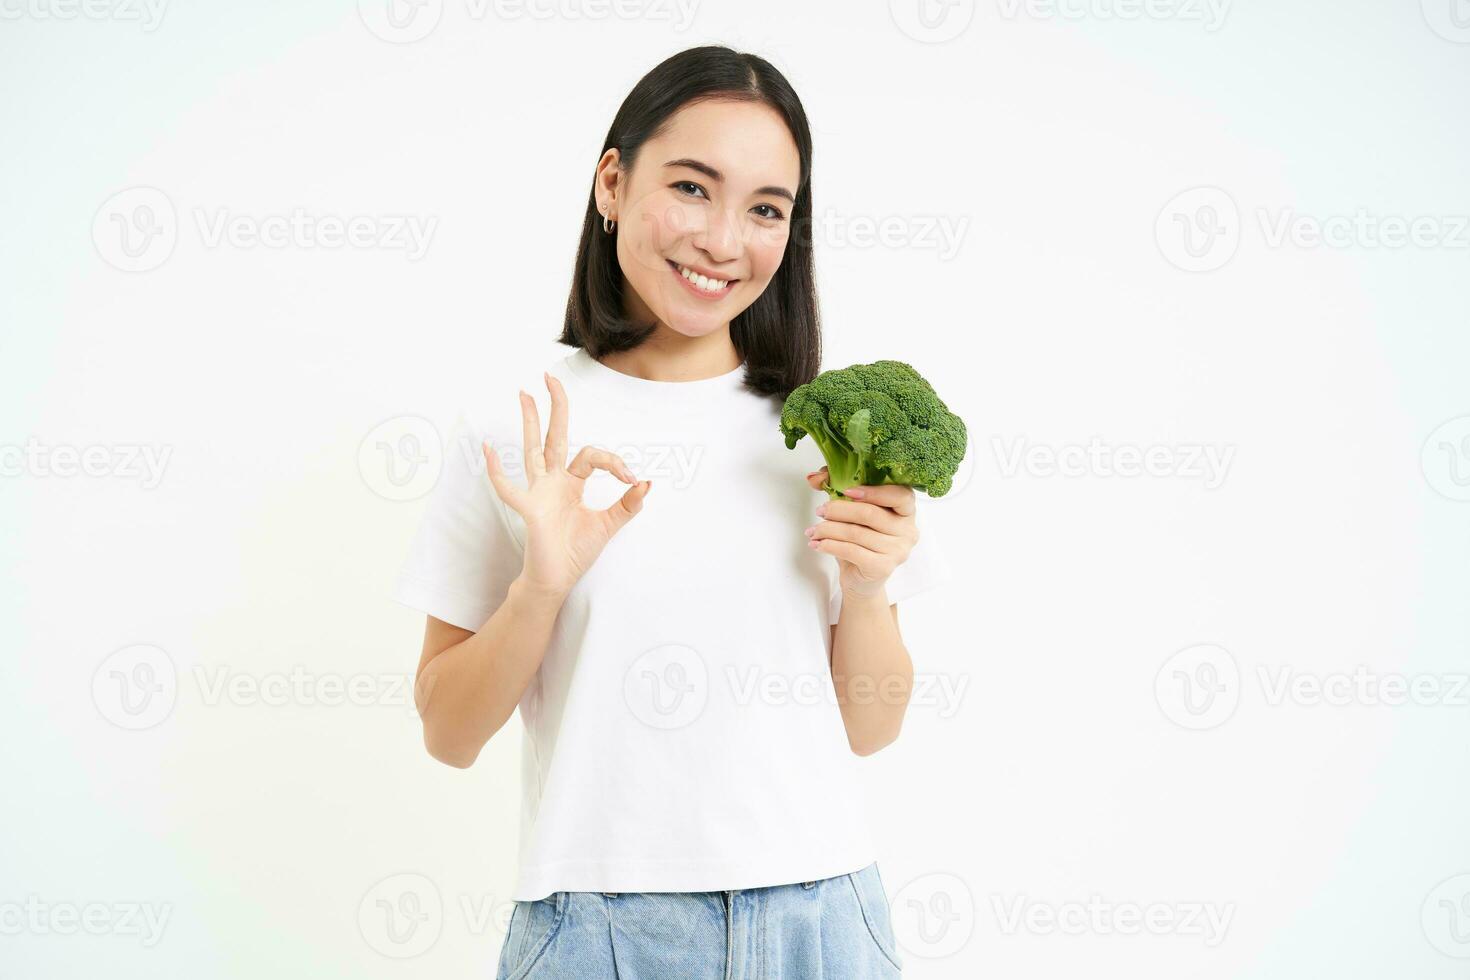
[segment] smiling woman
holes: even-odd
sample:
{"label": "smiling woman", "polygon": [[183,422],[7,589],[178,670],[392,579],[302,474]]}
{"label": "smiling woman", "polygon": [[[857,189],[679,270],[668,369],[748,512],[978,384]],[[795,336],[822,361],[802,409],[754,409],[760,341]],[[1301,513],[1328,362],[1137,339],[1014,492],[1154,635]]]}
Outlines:
{"label": "smiling woman", "polygon": [[612,123],[594,172],[561,342],[582,348],[611,367],[643,374],[648,368],[646,355],[673,337],[692,355],[678,364],[685,377],[702,377],[744,361],[751,390],[783,396],[817,373],[821,356],[811,248],[810,137],[803,106],[782,75],[762,59],[712,45],[683,51],[655,68],[634,87]]}
{"label": "smiling woman", "polygon": [[[912,489],[890,485],[819,511],[818,452],[808,443],[789,453],[778,429],[783,398],[818,373],[820,345],[810,250],[810,178],[811,141],[802,107],[786,81],[766,60],[715,46],[677,54],[643,77],[618,112],[596,164],[561,341],[576,350],[520,392],[518,418],[501,398],[466,413],[455,443],[484,448],[485,472],[450,466],[442,475],[396,590],[400,600],[428,614],[416,697],[430,754],[465,769],[518,709],[523,722],[521,838],[512,915],[500,956],[499,978],[774,976],[858,980],[896,976],[900,968],[854,763],[896,738],[914,677],[897,625],[897,602],[949,577],[934,542],[917,543]],[[635,479],[630,460],[696,459],[678,479]],[[835,556],[879,571],[860,581],[834,568]],[[526,392],[544,386],[551,403],[545,438],[536,400]],[[524,470],[500,460],[519,435]]]}

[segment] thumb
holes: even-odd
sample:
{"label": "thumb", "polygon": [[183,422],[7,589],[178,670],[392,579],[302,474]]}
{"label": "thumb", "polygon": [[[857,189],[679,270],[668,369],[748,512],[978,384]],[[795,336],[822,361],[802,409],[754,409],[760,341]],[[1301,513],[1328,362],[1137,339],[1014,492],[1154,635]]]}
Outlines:
{"label": "thumb", "polygon": [[828,478],[828,469],[825,465],[818,470],[811,473],[807,474],[806,479],[809,485],[814,489],[822,489]]}
{"label": "thumb", "polygon": [[644,498],[651,488],[651,481],[646,480],[635,484],[626,491],[615,504],[608,507],[604,512],[607,516],[611,533],[615,533],[630,521],[632,517],[641,511]]}

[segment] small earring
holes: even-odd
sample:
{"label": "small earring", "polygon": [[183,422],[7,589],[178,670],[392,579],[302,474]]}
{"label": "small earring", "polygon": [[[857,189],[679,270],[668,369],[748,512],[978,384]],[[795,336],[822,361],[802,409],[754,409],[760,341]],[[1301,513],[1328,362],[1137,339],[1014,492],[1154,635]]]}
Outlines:
{"label": "small earring", "polygon": [[605,205],[601,208],[604,214],[603,223],[603,228],[606,233],[611,234],[616,226],[616,221],[610,220],[607,216],[608,206]]}

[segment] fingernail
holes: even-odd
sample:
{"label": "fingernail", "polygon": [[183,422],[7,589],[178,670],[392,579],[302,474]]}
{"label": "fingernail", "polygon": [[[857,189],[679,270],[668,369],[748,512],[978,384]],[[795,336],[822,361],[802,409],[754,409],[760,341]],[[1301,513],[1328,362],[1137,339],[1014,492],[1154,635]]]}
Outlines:
{"label": "fingernail", "polygon": [[809,538],[813,535],[815,531],[815,526],[804,529],[804,535]]}
{"label": "fingernail", "polygon": [[820,516],[825,515],[827,503],[823,503],[816,508],[815,513]]}

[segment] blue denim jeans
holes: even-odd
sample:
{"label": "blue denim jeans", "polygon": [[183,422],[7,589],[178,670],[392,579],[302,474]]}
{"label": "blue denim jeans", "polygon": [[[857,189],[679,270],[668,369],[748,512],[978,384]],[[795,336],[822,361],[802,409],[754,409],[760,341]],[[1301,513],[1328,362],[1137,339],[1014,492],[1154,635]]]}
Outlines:
{"label": "blue denim jeans", "polygon": [[889,980],[901,976],[902,960],[896,950],[885,890],[875,862],[858,871],[816,881],[729,891],[616,893],[558,891],[540,901],[517,901],[500,952],[496,980],[794,980]]}

